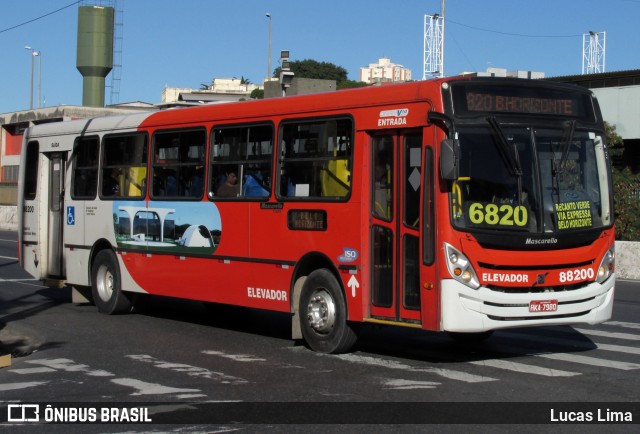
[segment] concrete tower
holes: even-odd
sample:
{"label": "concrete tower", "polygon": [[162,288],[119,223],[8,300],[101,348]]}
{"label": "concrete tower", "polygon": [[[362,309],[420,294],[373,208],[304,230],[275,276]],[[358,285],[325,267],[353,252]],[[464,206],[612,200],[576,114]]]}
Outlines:
{"label": "concrete tower", "polygon": [[105,78],[113,68],[114,12],[113,7],[87,6],[81,6],[78,10],[77,55],[77,68],[83,76],[83,106],[98,107],[103,107],[105,99]]}

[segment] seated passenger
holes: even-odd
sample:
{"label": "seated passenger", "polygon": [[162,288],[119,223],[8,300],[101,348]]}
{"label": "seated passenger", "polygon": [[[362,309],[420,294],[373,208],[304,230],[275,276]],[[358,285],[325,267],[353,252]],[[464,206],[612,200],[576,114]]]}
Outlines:
{"label": "seated passenger", "polygon": [[226,180],[223,184],[219,186],[215,194],[220,197],[237,197],[239,193],[239,188],[237,175],[233,172],[228,172],[226,175]]}

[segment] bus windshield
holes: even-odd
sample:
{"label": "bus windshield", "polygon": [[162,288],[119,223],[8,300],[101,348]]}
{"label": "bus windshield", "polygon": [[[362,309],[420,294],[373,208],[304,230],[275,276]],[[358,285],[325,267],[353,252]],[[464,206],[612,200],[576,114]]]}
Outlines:
{"label": "bus windshield", "polygon": [[456,227],[467,231],[480,230],[513,231],[528,233],[563,233],[605,227],[612,223],[612,214],[606,151],[602,132],[579,129],[574,121],[564,121],[556,127],[501,123],[496,117],[489,117],[484,124],[459,127],[460,157],[460,176],[453,183],[450,202],[453,221]]}

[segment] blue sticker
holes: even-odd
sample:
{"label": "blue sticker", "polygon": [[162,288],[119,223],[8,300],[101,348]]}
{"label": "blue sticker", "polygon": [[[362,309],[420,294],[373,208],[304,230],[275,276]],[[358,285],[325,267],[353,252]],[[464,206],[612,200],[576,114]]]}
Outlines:
{"label": "blue sticker", "polygon": [[338,257],[338,261],[343,262],[351,262],[355,261],[358,257],[359,255],[357,250],[349,248],[344,248],[344,251],[342,255]]}
{"label": "blue sticker", "polygon": [[66,221],[67,225],[75,225],[75,207],[73,206],[67,206],[66,219]]}

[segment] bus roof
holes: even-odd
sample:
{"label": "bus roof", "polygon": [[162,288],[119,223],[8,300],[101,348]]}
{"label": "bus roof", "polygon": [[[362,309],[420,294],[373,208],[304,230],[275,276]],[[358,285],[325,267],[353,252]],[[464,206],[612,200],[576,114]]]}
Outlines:
{"label": "bus roof", "polygon": [[[250,122],[252,118],[259,119],[271,116],[278,116],[294,114],[301,115],[325,112],[346,110],[359,107],[371,107],[421,101],[430,102],[436,110],[441,111],[439,92],[442,83],[465,80],[497,84],[501,82],[506,83],[526,83],[530,85],[589,91],[585,89],[574,86],[535,80],[495,78],[479,78],[464,76],[457,76],[429,80],[328,92],[324,93],[257,100],[148,112],[42,124],[30,128],[29,138],[58,135],[95,133],[118,130],[134,130],[140,128],[168,125],[194,124],[215,121],[240,121]],[[438,95],[438,99],[433,101],[434,95]]]}

